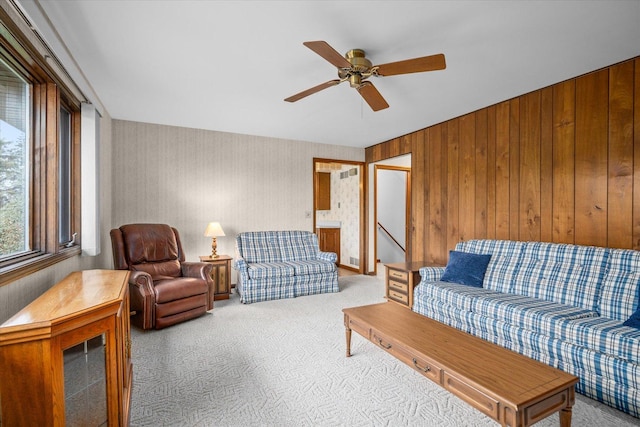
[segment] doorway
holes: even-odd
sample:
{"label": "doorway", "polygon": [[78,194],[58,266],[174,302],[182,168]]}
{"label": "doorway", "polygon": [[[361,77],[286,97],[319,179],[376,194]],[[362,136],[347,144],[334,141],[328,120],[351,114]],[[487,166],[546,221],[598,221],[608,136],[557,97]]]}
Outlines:
{"label": "doorway", "polygon": [[387,263],[404,262],[411,260],[411,240],[409,231],[411,206],[411,153],[369,164],[368,179],[373,184],[368,191],[368,205],[370,214],[368,218],[367,228],[370,238],[368,244],[368,259],[367,263],[368,271],[378,274],[379,262],[383,264]]}
{"label": "doorway", "polygon": [[375,165],[375,216],[376,232],[375,237],[376,259],[382,263],[398,263],[407,261],[407,243],[409,238],[408,227],[409,220],[408,216],[410,199],[409,189],[410,185],[410,168],[394,166]]}
{"label": "doorway", "polygon": [[[365,228],[366,224],[364,200],[365,192],[365,163],[356,161],[313,158],[313,229],[319,238],[321,251],[325,245],[338,254],[338,266],[345,269],[364,274],[366,262]],[[332,249],[337,246],[337,250]]]}

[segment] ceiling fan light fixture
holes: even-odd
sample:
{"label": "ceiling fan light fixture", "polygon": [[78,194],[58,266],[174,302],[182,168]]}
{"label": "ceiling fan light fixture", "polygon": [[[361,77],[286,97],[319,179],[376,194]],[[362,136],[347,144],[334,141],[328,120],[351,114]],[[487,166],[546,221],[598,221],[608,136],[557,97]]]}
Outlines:
{"label": "ceiling fan light fixture", "polygon": [[349,77],[349,82],[351,87],[353,88],[357,88],[361,85],[362,81],[361,76],[360,74],[351,74]]}

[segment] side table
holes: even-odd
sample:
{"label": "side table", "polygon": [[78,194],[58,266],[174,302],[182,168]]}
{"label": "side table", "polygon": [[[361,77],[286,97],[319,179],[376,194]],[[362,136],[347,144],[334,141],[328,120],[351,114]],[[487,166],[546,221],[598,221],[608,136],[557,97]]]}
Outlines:
{"label": "side table", "polygon": [[385,280],[385,296],[389,301],[393,301],[411,309],[413,304],[413,290],[420,282],[421,278],[419,272],[420,268],[426,266],[443,266],[440,264],[429,263],[424,261],[418,261],[414,262],[409,262],[385,264],[386,269]]}
{"label": "side table", "polygon": [[209,289],[212,296],[210,308],[213,308],[213,301],[218,300],[229,299],[231,291],[231,263],[232,257],[225,255],[220,255],[213,259],[209,254],[205,256],[199,256],[200,262],[205,262],[213,264],[213,268],[211,274],[213,282],[213,289]]}

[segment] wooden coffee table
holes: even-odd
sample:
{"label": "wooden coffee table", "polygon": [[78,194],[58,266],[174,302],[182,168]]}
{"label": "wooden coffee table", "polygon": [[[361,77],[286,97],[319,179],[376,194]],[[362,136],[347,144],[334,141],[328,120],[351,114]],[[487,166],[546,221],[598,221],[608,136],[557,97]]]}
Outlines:
{"label": "wooden coffee table", "polygon": [[379,304],[343,309],[346,332],[347,357],[351,356],[351,330],[355,331],[385,350],[504,426],[518,427],[531,425],[560,410],[560,426],[567,427],[571,425],[571,413],[575,398],[574,387],[579,378],[411,311],[397,304],[386,302]]}

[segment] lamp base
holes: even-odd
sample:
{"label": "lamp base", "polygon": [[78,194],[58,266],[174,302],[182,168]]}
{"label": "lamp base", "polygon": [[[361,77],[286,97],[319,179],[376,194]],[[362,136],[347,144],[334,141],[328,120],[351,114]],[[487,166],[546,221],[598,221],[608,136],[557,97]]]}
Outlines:
{"label": "lamp base", "polygon": [[218,258],[219,256],[217,253],[217,244],[216,237],[212,237],[212,249],[211,258]]}

